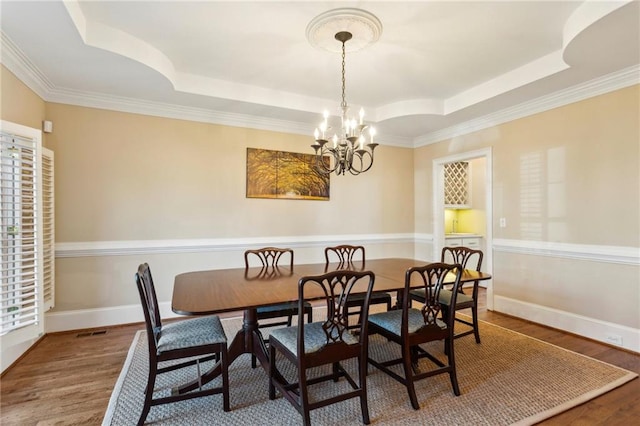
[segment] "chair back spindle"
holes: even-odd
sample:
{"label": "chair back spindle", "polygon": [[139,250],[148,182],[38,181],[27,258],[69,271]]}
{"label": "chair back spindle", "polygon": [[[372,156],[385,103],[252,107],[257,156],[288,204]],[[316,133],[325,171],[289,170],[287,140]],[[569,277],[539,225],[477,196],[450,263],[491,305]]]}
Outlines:
{"label": "chair back spindle", "polygon": [[276,268],[279,264],[282,257],[289,254],[290,267],[293,268],[294,256],[292,249],[271,247],[264,247],[264,248],[252,250],[246,250],[244,254],[245,262],[245,268],[250,268],[250,260],[252,257],[256,257],[260,260],[262,268]]}
{"label": "chair back spindle", "polygon": [[[457,294],[460,284],[460,279],[463,268],[460,264],[433,263],[423,266],[410,268],[406,272],[403,300],[410,301],[410,292],[415,285],[416,276],[420,280],[425,296],[424,300],[420,309],[424,320],[424,327],[436,326],[440,319],[445,322],[452,332],[455,315],[455,309],[450,309],[443,311],[440,301],[440,293],[445,285],[453,285],[452,293],[452,304],[455,304]],[[407,309],[403,309],[403,323],[408,321],[408,312],[409,302]],[[404,332],[408,328],[403,326],[402,329]]]}
{"label": "chair back spindle", "polygon": [[[355,271],[356,270],[365,271],[365,248],[362,246],[344,244],[342,245],[325,247],[325,273],[331,269],[338,270],[342,269]],[[362,321],[360,314],[362,310],[363,300],[363,294],[355,294],[344,301],[344,315],[346,319],[349,315],[358,316],[357,323]],[[386,292],[378,292],[374,291],[371,295],[369,303],[373,305],[380,304],[386,305],[388,311],[392,305],[392,299],[390,294]],[[357,325],[353,325],[349,328],[357,328]]]}
{"label": "chair back spindle", "polygon": [[458,264],[462,265],[463,269],[474,269],[480,272],[483,258],[483,251],[461,246],[457,246],[455,247],[445,247],[442,249],[441,262],[446,263]]}
{"label": "chair back spindle", "polygon": [[327,268],[332,261],[337,261],[339,268],[349,267],[353,265],[354,262],[361,262],[364,269],[365,261],[365,249],[363,246],[345,245],[340,245],[332,247],[325,247],[325,263]]}
{"label": "chair back spindle", "polygon": [[[351,342],[353,335],[358,334],[365,337],[367,330],[367,319],[369,308],[369,302],[375,278],[373,273],[369,271],[356,272],[358,271],[337,270],[320,276],[303,277],[299,283],[299,304],[305,303],[305,293],[312,286],[320,287],[325,297],[327,312],[327,317],[322,326],[325,334],[324,346],[341,343]],[[354,331],[354,326],[350,327],[348,323],[348,310],[347,302],[355,287],[361,281],[366,282],[368,281],[362,307],[362,320],[356,328],[360,330]],[[298,344],[301,352],[304,352],[304,333],[300,333]],[[298,317],[298,325],[303,331],[305,326],[304,318]],[[348,333],[351,339],[344,339]]]}

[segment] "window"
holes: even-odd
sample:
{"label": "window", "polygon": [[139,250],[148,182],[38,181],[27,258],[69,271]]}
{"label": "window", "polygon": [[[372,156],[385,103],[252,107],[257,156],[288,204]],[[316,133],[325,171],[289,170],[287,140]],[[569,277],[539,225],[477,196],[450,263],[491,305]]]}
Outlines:
{"label": "window", "polygon": [[42,182],[40,158],[41,152],[41,131],[3,121],[0,133],[0,327],[0,337],[3,348],[35,338],[43,333],[43,258],[42,225]]}

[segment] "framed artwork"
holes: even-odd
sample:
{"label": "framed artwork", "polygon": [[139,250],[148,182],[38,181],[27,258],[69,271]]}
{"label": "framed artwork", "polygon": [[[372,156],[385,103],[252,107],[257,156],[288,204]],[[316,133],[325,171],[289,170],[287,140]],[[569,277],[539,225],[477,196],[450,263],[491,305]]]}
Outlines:
{"label": "framed artwork", "polygon": [[[330,175],[322,173],[315,168],[315,155],[261,149],[247,148],[246,173],[246,198],[321,200],[330,200]],[[329,157],[325,157],[324,161],[329,162]]]}

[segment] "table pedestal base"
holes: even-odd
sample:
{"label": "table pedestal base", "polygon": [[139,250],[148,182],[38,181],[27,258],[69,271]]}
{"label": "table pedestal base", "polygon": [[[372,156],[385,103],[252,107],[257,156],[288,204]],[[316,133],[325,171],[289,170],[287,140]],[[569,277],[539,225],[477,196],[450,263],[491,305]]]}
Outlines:
{"label": "table pedestal base", "polygon": [[[243,326],[236,334],[228,347],[228,363],[229,365],[241,355],[245,353],[249,353],[254,355],[264,369],[268,372],[269,364],[269,359],[267,349],[262,334],[258,328],[257,313],[256,309],[248,309],[244,311]],[[200,378],[172,390],[172,394],[182,394],[194,390],[216,378],[221,374],[221,367],[220,363],[216,363],[213,368],[203,374]]]}

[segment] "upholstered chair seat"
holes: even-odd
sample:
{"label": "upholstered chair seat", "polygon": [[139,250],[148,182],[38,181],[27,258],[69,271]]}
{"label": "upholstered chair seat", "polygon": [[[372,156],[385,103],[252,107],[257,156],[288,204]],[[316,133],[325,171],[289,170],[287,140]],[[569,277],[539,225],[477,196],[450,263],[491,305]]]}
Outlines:
{"label": "upholstered chair seat", "polygon": [[157,346],[157,352],[159,356],[163,352],[187,348],[195,346],[199,346],[226,343],[227,339],[220,320],[217,316],[208,316],[199,318],[190,319],[177,322],[168,323],[163,326],[160,333]]}
{"label": "upholstered chair seat", "polygon": [[[315,322],[304,326],[304,344],[305,354],[308,354],[317,352],[327,345],[327,339],[326,334],[323,328],[323,322]],[[291,326],[293,327],[280,328],[272,331],[271,336],[281,342],[290,353],[297,354],[298,326]],[[345,329],[341,336],[343,342],[348,345],[359,344],[359,337]],[[340,339],[337,328],[333,328],[330,335],[334,339]]]}

